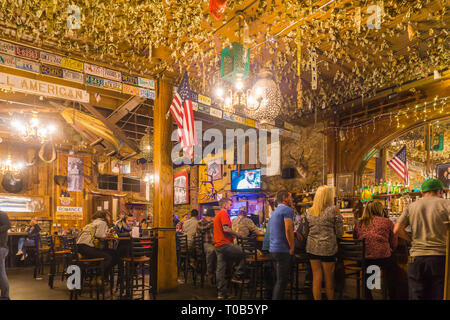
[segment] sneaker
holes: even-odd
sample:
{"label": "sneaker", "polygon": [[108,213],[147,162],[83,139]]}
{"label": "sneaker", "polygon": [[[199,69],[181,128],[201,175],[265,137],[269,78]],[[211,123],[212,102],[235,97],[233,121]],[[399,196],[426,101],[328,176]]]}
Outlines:
{"label": "sneaker", "polygon": [[16,256],[23,255],[23,251],[22,250],[18,250],[19,251],[15,254],[18,255]]}
{"label": "sneaker", "polygon": [[227,298],[223,295],[219,294],[217,298],[219,300],[224,300]]}
{"label": "sneaker", "polygon": [[43,278],[41,277],[36,277],[35,280],[43,280]]}
{"label": "sneaker", "polygon": [[25,254],[21,256],[20,261],[24,261],[27,255]]}

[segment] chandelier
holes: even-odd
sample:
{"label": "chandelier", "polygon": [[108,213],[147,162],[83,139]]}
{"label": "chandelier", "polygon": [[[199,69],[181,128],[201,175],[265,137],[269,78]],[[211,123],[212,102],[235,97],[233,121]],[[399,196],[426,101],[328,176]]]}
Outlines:
{"label": "chandelier", "polygon": [[4,160],[0,162],[0,173],[3,174],[10,172],[13,174],[18,174],[23,169],[24,165],[22,162],[12,162],[12,159],[10,154],[8,154],[7,160]]}
{"label": "chandelier", "polygon": [[12,120],[11,125],[12,129],[17,132],[18,136],[23,140],[27,142],[33,140],[38,140],[41,144],[46,142],[51,139],[51,135],[56,131],[56,126],[52,124],[41,124],[36,114],[33,114],[32,118],[27,121],[23,119],[16,118]]}
{"label": "chandelier", "polygon": [[145,158],[148,162],[153,161],[153,149],[154,151],[153,144],[153,137],[150,133],[146,133],[141,139],[140,144],[140,148],[143,158]]}
{"label": "chandelier", "polygon": [[223,110],[229,112],[242,111],[252,118],[261,121],[273,121],[281,113],[281,94],[277,85],[272,79],[270,71],[264,70],[257,75],[258,79],[251,89],[244,89],[244,82],[239,78],[235,83],[234,88],[229,88],[225,94],[224,89],[220,87],[216,89],[216,95],[223,103]]}

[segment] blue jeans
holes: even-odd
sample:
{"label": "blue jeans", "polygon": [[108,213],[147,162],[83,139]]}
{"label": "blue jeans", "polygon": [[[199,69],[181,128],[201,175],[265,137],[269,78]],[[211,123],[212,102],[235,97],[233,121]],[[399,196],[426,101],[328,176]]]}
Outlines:
{"label": "blue jeans", "polygon": [[444,291],[445,265],[445,256],[420,256],[418,257],[414,257],[414,262],[408,264],[408,276],[409,298],[411,300],[442,300]]}
{"label": "blue jeans", "polygon": [[35,241],[33,240],[26,240],[26,238],[23,238],[23,237],[19,239],[18,244],[18,250],[23,250],[21,251],[25,254],[26,253],[26,249],[24,249],[24,246],[25,244],[30,245],[34,245],[35,243]]}
{"label": "blue jeans", "polygon": [[0,300],[7,300],[10,298],[9,295],[9,284],[6,272],[6,268],[5,263],[6,257],[8,254],[8,248],[2,247],[0,247],[0,292],[1,292],[0,296]]}
{"label": "blue jeans", "polygon": [[238,263],[236,271],[236,276],[243,276],[245,260],[244,259],[244,254],[241,248],[235,245],[230,243],[219,247],[214,247],[217,255],[217,262],[216,277],[218,293],[220,295],[226,295],[226,281],[225,277],[226,275],[227,265],[234,262]]}
{"label": "blue jeans", "polygon": [[272,300],[282,300],[284,295],[285,290],[289,279],[291,267],[292,256],[288,253],[272,252],[271,255],[273,261],[276,278],[276,281],[273,289]]}

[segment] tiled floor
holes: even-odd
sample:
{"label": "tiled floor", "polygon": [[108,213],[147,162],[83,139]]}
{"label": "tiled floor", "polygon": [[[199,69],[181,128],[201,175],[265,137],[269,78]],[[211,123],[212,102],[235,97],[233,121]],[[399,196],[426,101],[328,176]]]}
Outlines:
{"label": "tiled floor", "polygon": [[[48,285],[48,277],[44,275],[42,280],[33,280],[33,267],[8,269],[7,270],[10,286],[10,295],[12,300],[69,300],[69,292],[65,284],[59,278],[55,280],[54,289],[50,289]],[[216,299],[216,290],[211,284],[207,284],[202,288],[193,286],[191,278],[186,285],[183,280],[179,278],[179,285],[176,289],[169,292],[164,292],[157,295],[157,300],[211,300]],[[355,292],[354,281],[347,281],[343,299],[349,299],[354,296]],[[83,300],[89,300],[89,294],[85,293],[78,299]],[[313,298],[310,295],[302,295],[298,298],[302,300]],[[373,295],[376,300],[381,298],[379,292]],[[287,290],[285,298],[289,300],[289,295]],[[112,299],[119,299],[114,294]],[[244,295],[243,299],[248,299],[248,296]]]}

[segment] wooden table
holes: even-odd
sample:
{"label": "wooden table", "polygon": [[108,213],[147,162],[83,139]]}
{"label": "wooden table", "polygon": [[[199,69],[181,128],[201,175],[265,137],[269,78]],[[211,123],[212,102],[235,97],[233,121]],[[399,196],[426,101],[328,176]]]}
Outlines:
{"label": "wooden table", "polygon": [[445,224],[447,228],[447,232],[446,251],[446,262],[445,272],[444,293],[444,300],[450,300],[450,221],[446,221]]}

